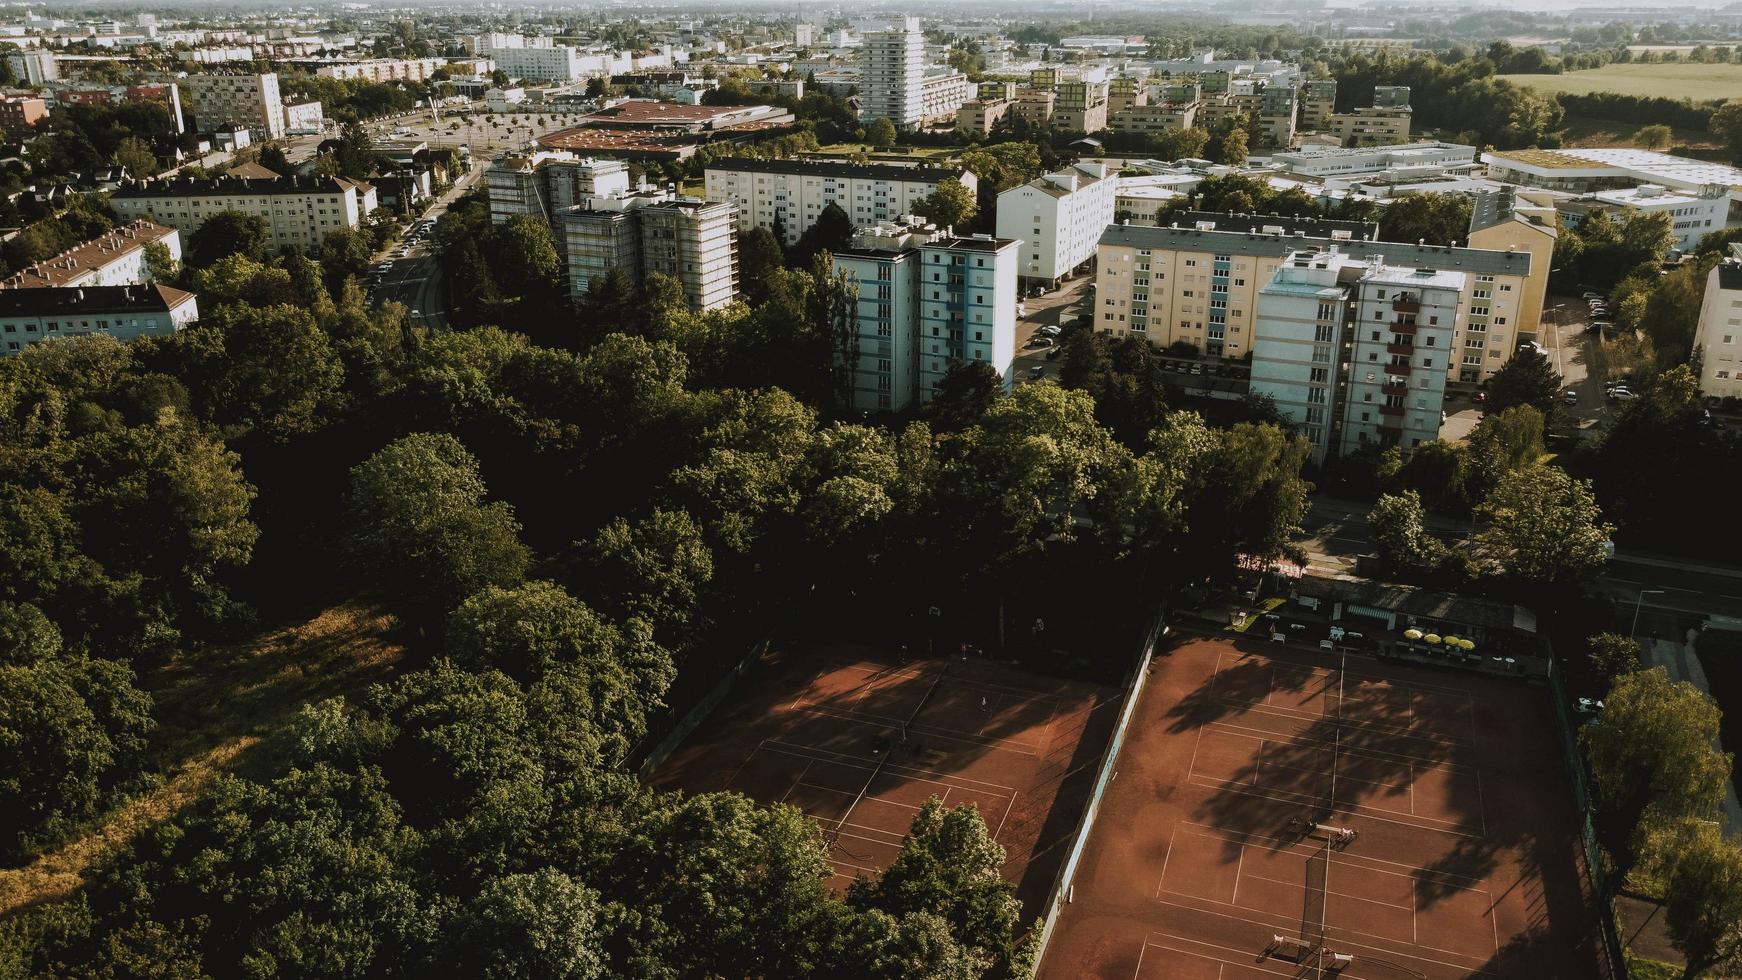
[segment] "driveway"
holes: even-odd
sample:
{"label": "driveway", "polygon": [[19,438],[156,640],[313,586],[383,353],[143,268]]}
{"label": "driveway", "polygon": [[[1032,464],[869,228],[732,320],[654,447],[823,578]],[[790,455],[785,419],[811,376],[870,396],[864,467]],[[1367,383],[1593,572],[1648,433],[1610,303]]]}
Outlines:
{"label": "driveway", "polygon": [[1016,357],[1012,369],[1019,384],[1027,381],[1030,370],[1037,365],[1045,368],[1045,377],[1056,379],[1060,361],[1045,359],[1051,348],[1030,346],[1042,326],[1064,326],[1073,317],[1076,306],[1083,297],[1086,288],[1093,280],[1092,276],[1085,275],[1039,297],[1025,299],[1026,314],[1018,319],[1016,327]]}

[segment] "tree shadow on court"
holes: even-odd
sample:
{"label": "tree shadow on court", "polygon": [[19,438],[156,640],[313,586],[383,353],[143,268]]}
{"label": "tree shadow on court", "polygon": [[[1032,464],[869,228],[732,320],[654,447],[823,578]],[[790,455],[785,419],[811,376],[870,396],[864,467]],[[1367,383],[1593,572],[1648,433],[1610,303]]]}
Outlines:
{"label": "tree shadow on court", "polygon": [[[1194,780],[1210,792],[1193,814],[1194,821],[1234,832],[1226,845],[1227,860],[1234,862],[1243,846],[1266,845],[1277,851],[1307,840],[1323,842],[1325,832],[1302,833],[1300,820],[1341,827],[1352,823],[1370,833],[1419,835],[1427,874],[1420,875],[1418,907],[1424,910],[1461,890],[1446,874],[1483,881],[1520,840],[1505,828],[1488,828],[1479,787],[1469,782],[1447,791],[1448,770],[1467,771],[1476,764],[1474,744],[1437,734],[1410,709],[1410,698],[1350,698],[1338,719],[1334,700],[1321,711],[1287,705],[1311,704],[1298,696],[1340,690],[1338,683],[1302,670],[1271,671],[1263,660],[1244,660],[1207,679],[1170,711],[1173,733],[1200,732],[1193,760]],[[1257,698],[1228,699],[1228,691],[1270,690],[1270,704],[1256,704]],[[1218,756],[1231,759],[1232,771],[1216,769]],[[1425,799],[1435,800],[1428,814],[1415,809]]]}
{"label": "tree shadow on court", "polygon": [[[1594,926],[1583,931],[1558,925],[1545,918],[1533,919],[1532,924],[1499,947],[1493,957],[1481,966],[1479,973],[1495,977],[1531,977],[1537,980],[1613,980],[1626,974],[1604,969],[1605,956]],[[1616,963],[1616,970],[1625,970],[1622,965]]]}

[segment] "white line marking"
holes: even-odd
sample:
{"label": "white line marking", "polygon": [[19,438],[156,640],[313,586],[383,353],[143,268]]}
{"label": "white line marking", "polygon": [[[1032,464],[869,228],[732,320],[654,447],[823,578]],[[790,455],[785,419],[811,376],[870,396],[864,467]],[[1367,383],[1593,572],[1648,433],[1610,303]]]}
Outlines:
{"label": "white line marking", "polygon": [[1245,845],[1241,845],[1237,863],[1236,876],[1230,900],[1230,903],[1237,905],[1237,898],[1241,877],[1243,870],[1243,864]]}
{"label": "white line marking", "polygon": [[1175,827],[1170,833],[1169,841],[1167,849],[1164,855],[1164,862],[1156,893],[1158,899],[1162,891],[1168,864],[1171,858],[1171,852],[1178,830],[1179,825],[1176,823]]}
{"label": "white line marking", "polygon": [[[1418,955],[1402,950],[1368,944],[1346,936],[1357,936],[1362,938],[1401,945],[1401,941],[1338,926],[1337,932],[1341,934],[1336,938],[1339,944],[1362,948],[1392,956],[1398,956],[1487,976],[1500,976],[1487,971],[1461,964]],[[1298,926],[1298,918],[1282,915],[1272,917],[1284,921],[1266,921],[1159,899],[1159,904],[1240,921],[1272,931]],[[1485,962],[1487,957],[1473,956],[1456,951],[1417,945],[1417,949],[1426,949],[1479,962]],[[1190,898],[1210,904],[1226,906],[1227,904],[1185,893],[1166,892],[1186,898]],[[1260,914],[1270,914],[1250,909],[1242,910]]]}

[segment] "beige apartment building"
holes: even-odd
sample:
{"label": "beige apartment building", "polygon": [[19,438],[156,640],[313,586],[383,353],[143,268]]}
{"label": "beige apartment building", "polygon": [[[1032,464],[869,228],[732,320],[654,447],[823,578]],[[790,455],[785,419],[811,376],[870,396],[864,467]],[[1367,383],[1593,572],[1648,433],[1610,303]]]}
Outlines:
{"label": "beige apartment building", "polygon": [[419,59],[374,59],[325,65],[316,69],[316,75],[342,80],[363,80],[379,83],[393,81],[407,81],[420,82],[429,80],[436,72],[447,67],[447,60],[439,58],[423,58]]}
{"label": "beige apartment building", "polygon": [[1188,102],[1165,102],[1132,106],[1113,113],[1109,118],[1109,127],[1113,132],[1125,134],[1155,134],[1172,130],[1192,128],[1199,104],[1195,100]]}
{"label": "beige apartment building", "polygon": [[277,73],[270,73],[239,75],[190,75],[179,82],[187,107],[202,131],[213,131],[226,124],[248,127],[256,136],[275,139],[284,135],[284,114]]}
{"label": "beige apartment building", "polygon": [[989,134],[998,123],[1010,114],[1013,105],[1012,101],[1000,99],[976,99],[964,103],[956,112],[956,130],[967,137],[982,137]]}
{"label": "beige apartment building", "polygon": [[640,258],[643,274],[663,273],[680,282],[691,310],[704,311],[728,305],[736,299],[738,291],[737,207],[729,203],[719,203],[690,198],[674,200],[635,209],[640,228]]}
{"label": "beige apartment building", "polygon": [[1348,221],[1186,212],[1170,227],[1111,224],[1101,237],[1097,255],[1095,330],[1106,333],[1141,336],[1160,348],[1182,341],[1213,357],[1240,358],[1252,349],[1259,293],[1291,253],[1304,249],[1334,247],[1357,262],[1378,258],[1390,266],[1464,273],[1459,320],[1453,327],[1449,380],[1472,383],[1484,380],[1506,362],[1520,330],[1535,330],[1536,320],[1526,321],[1527,296],[1540,295],[1549,270],[1547,263],[1535,261],[1531,252],[1376,242],[1376,225]]}
{"label": "beige apartment building", "polygon": [[1398,108],[1374,106],[1354,109],[1346,113],[1331,114],[1327,131],[1347,147],[1358,147],[1388,145],[1409,142],[1412,112],[1408,106]]}
{"label": "beige apartment building", "polygon": [[321,245],[328,234],[343,229],[356,230],[378,204],[373,185],[336,177],[225,178],[131,181],[112,193],[109,205],[125,222],[145,218],[190,236],[211,217],[229,210],[256,215],[267,221],[273,249],[291,246],[306,250]]}

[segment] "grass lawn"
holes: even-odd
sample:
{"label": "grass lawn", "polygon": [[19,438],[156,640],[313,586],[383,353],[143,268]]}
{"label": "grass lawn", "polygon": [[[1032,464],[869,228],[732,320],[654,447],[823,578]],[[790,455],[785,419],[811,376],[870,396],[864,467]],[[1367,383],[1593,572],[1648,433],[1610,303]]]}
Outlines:
{"label": "grass lawn", "polygon": [[157,785],[126,801],[71,840],[22,867],[0,871],[0,916],[33,903],[61,899],[80,887],[84,873],[119,852],[136,834],[195,803],[222,773],[250,775],[268,771],[286,758],[282,735],[304,705],[336,696],[355,696],[372,683],[386,678],[403,651],[388,638],[394,620],[378,608],[341,604],[305,622],[270,630],[242,643],[199,651],[140,678],[139,685],[155,698],[157,727],[150,750],[150,765],[163,776]]}
{"label": "grass lawn", "polygon": [[1641,97],[1690,98],[1700,101],[1742,97],[1742,64],[1712,64],[1660,63],[1656,64],[1613,64],[1597,69],[1559,74],[1509,74],[1498,76],[1505,80],[1546,94],[1564,92],[1579,94],[1610,92]]}
{"label": "grass lawn", "polygon": [[[1572,115],[1564,118],[1564,128],[1560,131],[1563,145],[1568,148],[1581,147],[1632,147],[1632,137],[1644,124]],[[1720,144],[1705,130],[1673,128],[1670,146],[1716,147]]]}

